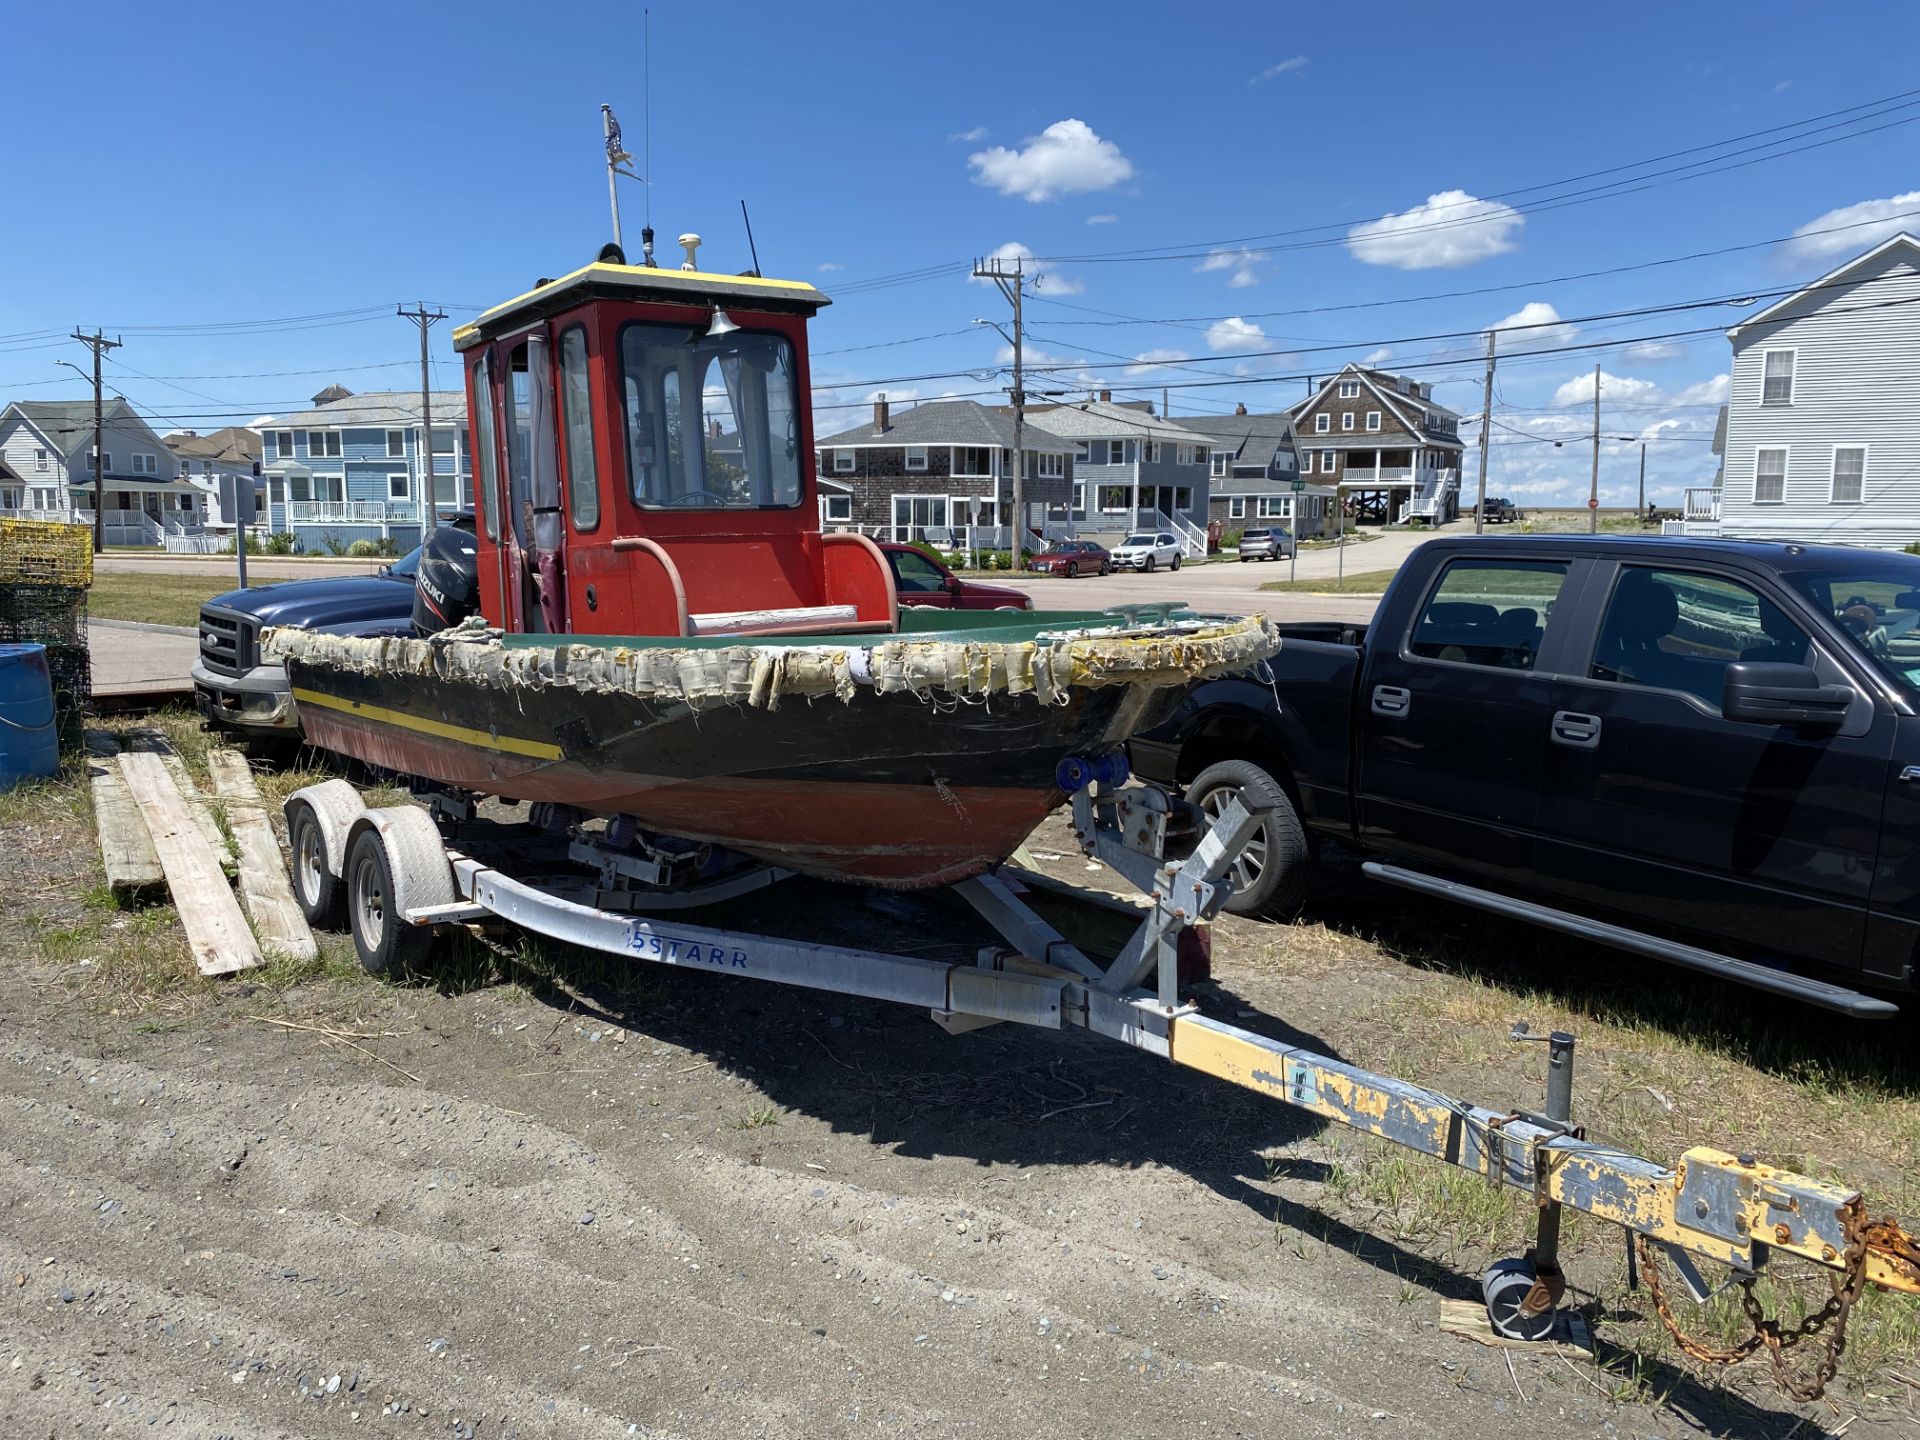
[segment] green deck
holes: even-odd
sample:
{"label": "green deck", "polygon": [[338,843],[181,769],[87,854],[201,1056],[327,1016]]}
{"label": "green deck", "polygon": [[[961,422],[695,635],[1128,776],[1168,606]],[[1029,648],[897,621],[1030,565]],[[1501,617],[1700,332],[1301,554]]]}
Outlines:
{"label": "green deck", "polygon": [[[608,647],[663,647],[685,649],[780,646],[873,645],[893,640],[923,639],[956,642],[1022,643],[1044,634],[1126,625],[1125,619],[1099,611],[958,611],[924,606],[902,608],[898,632],[794,633],[759,636],[716,636],[694,637],[654,636],[506,634],[502,643],[510,647],[538,647],[561,643],[577,643]],[[1188,622],[1202,617],[1185,611],[1175,618]]]}

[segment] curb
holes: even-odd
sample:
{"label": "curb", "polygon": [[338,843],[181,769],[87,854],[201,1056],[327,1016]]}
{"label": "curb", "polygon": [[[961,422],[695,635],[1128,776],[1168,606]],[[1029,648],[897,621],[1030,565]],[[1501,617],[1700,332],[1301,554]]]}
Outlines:
{"label": "curb", "polygon": [[198,627],[185,627],[146,622],[139,622],[89,617],[88,626],[99,626],[104,628],[198,638]]}

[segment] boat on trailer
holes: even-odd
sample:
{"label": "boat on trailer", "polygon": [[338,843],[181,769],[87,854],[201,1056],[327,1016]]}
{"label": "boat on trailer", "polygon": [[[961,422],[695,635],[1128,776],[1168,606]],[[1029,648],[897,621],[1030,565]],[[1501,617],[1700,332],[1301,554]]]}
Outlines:
{"label": "boat on trailer", "polygon": [[309,742],[433,785],[609,817],[619,833],[694,842],[815,876],[902,889],[951,883],[996,867],[1086,774],[1120,775],[1124,740],[1162,719],[1188,681],[1254,667],[1278,647],[1267,620],[1195,616],[1168,605],[1103,612],[945,612],[901,607],[888,558],[866,535],[822,530],[809,405],[806,323],[828,298],[806,283],[693,270],[628,265],[613,246],[597,261],[485,312],[453,336],[465,363],[478,523],[454,572],[423,562],[414,637],[352,638],[290,628],[271,632],[267,651],[285,662]]}

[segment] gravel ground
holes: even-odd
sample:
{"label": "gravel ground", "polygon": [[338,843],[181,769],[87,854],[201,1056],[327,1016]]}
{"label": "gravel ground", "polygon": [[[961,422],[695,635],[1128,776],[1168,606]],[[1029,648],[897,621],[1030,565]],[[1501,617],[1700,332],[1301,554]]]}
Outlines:
{"label": "gravel ground", "polygon": [[[0,827],[13,904],[0,922],[0,1294],[0,1435],[529,1436],[1482,1436],[1522,1426],[1535,1435],[1761,1435],[1813,1434],[1846,1416],[1712,1391],[1680,1369],[1655,1365],[1631,1388],[1579,1357],[1485,1349],[1437,1330],[1437,1299],[1472,1295],[1481,1254],[1434,1256],[1332,1199],[1324,1182],[1340,1155],[1314,1124],[1236,1090],[1081,1034],[1046,1035],[1005,1026],[951,1038],[904,1009],[690,973],[650,973],[615,983],[586,961],[394,988],[323,973],[137,995],[88,982],[102,955],[49,948],[94,882],[85,833],[44,813]],[[1391,961],[1308,985],[1250,960],[1277,932],[1237,921],[1220,928],[1209,1012],[1323,1048],[1354,1004],[1445,982]],[[754,924],[815,926],[832,913],[848,937],[970,944],[949,917],[846,906],[844,893],[795,888],[753,907]],[[1916,1433],[1885,1408],[1850,1425],[1852,1437]],[[1521,1060],[1478,1085],[1533,1085]],[[105,946],[138,925],[107,920]],[[1056,821],[1036,842],[1066,851]]]}

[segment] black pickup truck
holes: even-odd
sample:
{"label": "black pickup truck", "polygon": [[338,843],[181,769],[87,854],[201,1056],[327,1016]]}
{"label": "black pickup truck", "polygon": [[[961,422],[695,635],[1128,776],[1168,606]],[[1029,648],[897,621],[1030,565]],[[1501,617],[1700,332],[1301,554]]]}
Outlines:
{"label": "black pickup truck", "polygon": [[1282,625],[1283,650],[1260,674],[1196,684],[1173,719],[1132,743],[1133,768],[1215,812],[1236,791],[1276,807],[1277,816],[1241,865],[1239,909],[1278,909],[1299,903],[1316,843],[1329,837],[1362,854],[1374,878],[1559,929],[1856,1015],[1893,1014],[1892,1001],[1859,992],[1914,989],[1920,916],[1920,557],[1814,545],[1651,538],[1548,536],[1436,538],[1408,558],[1368,626]]}

